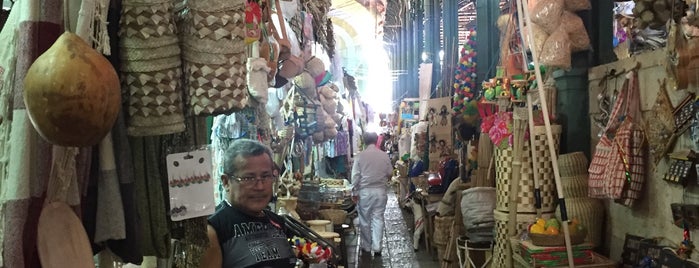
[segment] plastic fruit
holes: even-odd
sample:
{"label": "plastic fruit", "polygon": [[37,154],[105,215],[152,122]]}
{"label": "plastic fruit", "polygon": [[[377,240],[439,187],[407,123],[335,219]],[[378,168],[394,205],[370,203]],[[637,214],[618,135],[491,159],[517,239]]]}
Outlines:
{"label": "plastic fruit", "polygon": [[538,218],[536,222],[537,225],[542,225],[540,226],[545,227],[546,223],[546,220],[542,218]]}
{"label": "plastic fruit", "polygon": [[65,146],[85,147],[97,144],[105,137],[112,128],[119,112],[121,105],[121,90],[118,75],[109,61],[78,36],[72,33],[66,32],[61,35],[48,50],[38,57],[28,70],[24,80],[24,100],[31,122],[42,137],[53,144]]}
{"label": "plastic fruit", "polygon": [[546,227],[545,234],[550,235],[558,235],[560,232],[558,228],[559,227],[552,226]]}
{"label": "plastic fruit", "polygon": [[560,224],[556,218],[552,218],[548,220],[547,219],[545,226],[547,229],[552,226],[556,227],[556,229],[560,229]]}
{"label": "plastic fruit", "polygon": [[541,225],[537,224],[533,224],[530,229],[530,233],[537,234],[544,234],[545,232],[545,228]]}

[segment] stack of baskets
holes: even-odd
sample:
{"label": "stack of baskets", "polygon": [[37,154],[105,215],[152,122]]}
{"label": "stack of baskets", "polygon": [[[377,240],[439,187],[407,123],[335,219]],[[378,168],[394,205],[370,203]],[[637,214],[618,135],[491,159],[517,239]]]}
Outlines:
{"label": "stack of baskets", "polygon": [[[535,147],[531,147],[529,139],[525,141],[522,154],[519,187],[517,194],[517,222],[516,226],[518,232],[525,229],[528,225],[536,220],[534,173],[534,167],[538,173],[539,187],[541,195],[542,217],[546,219],[553,217],[557,200],[555,180],[551,158],[549,152],[545,126],[535,126],[529,134]],[[510,267],[512,263],[512,252],[509,237],[517,234],[508,234],[508,216],[511,204],[509,204],[510,184],[512,177],[514,156],[512,147],[502,148],[496,146],[495,151],[496,193],[496,208],[494,212],[495,224],[495,245],[493,249],[493,258],[494,267]],[[562,129],[560,125],[551,125],[551,129],[554,139],[556,151],[558,151]],[[536,164],[532,159],[532,155],[536,155]]]}
{"label": "stack of baskets", "polygon": [[203,0],[198,1],[187,1],[188,12],[183,23],[182,37],[185,80],[187,84],[189,105],[194,115],[212,115],[226,113],[240,110],[246,107],[248,100],[246,61],[248,57],[246,50],[245,35],[245,1]]}
{"label": "stack of baskets", "polygon": [[[595,247],[601,246],[602,225],[605,217],[603,203],[601,199],[588,198],[588,161],[586,156],[581,152],[575,152],[573,153],[559,155],[559,166],[562,188],[566,203],[567,213],[569,219],[577,218],[581,224],[587,227],[587,235],[585,240],[590,243]],[[560,211],[557,207],[556,211],[556,215],[560,220]]]}
{"label": "stack of baskets", "polygon": [[129,135],[136,136],[150,136],[171,134],[181,132],[185,130],[182,99],[181,68],[180,48],[176,31],[172,1],[166,0],[125,0],[122,4],[119,35],[120,39],[119,49],[121,62],[121,76],[123,90],[128,107],[127,130]]}

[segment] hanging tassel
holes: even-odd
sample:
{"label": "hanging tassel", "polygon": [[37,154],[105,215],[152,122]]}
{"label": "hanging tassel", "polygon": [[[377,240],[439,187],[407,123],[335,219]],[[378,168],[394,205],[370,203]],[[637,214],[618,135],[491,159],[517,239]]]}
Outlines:
{"label": "hanging tassel", "polygon": [[95,7],[94,20],[92,28],[94,32],[93,40],[95,49],[105,55],[111,55],[110,40],[107,27],[108,9],[110,2],[109,0],[97,0]]}

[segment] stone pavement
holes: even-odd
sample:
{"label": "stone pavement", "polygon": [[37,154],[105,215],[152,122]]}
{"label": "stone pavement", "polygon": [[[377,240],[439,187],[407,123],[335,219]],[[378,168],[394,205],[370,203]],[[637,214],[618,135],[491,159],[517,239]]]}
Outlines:
{"label": "stone pavement", "polygon": [[385,214],[385,222],[382,257],[373,257],[368,254],[360,253],[359,244],[363,241],[359,241],[358,235],[349,234],[346,239],[346,243],[348,262],[348,268],[354,267],[359,268],[379,267],[394,268],[424,268],[439,267],[439,263],[433,260],[430,256],[426,254],[424,249],[416,253],[412,247],[412,230],[409,229],[403,216],[403,212],[399,206],[395,193],[389,188],[387,206]]}

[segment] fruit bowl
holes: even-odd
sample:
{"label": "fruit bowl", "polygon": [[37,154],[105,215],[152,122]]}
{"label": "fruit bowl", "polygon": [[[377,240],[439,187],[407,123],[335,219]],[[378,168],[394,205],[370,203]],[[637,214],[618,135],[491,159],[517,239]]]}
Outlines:
{"label": "fruit bowl", "polygon": [[[543,234],[529,233],[529,237],[534,245],[539,246],[565,246],[565,238],[564,234],[551,235],[547,234]],[[570,234],[571,240],[571,244],[574,245],[580,244],[584,242],[586,236],[586,232],[575,232]]]}

